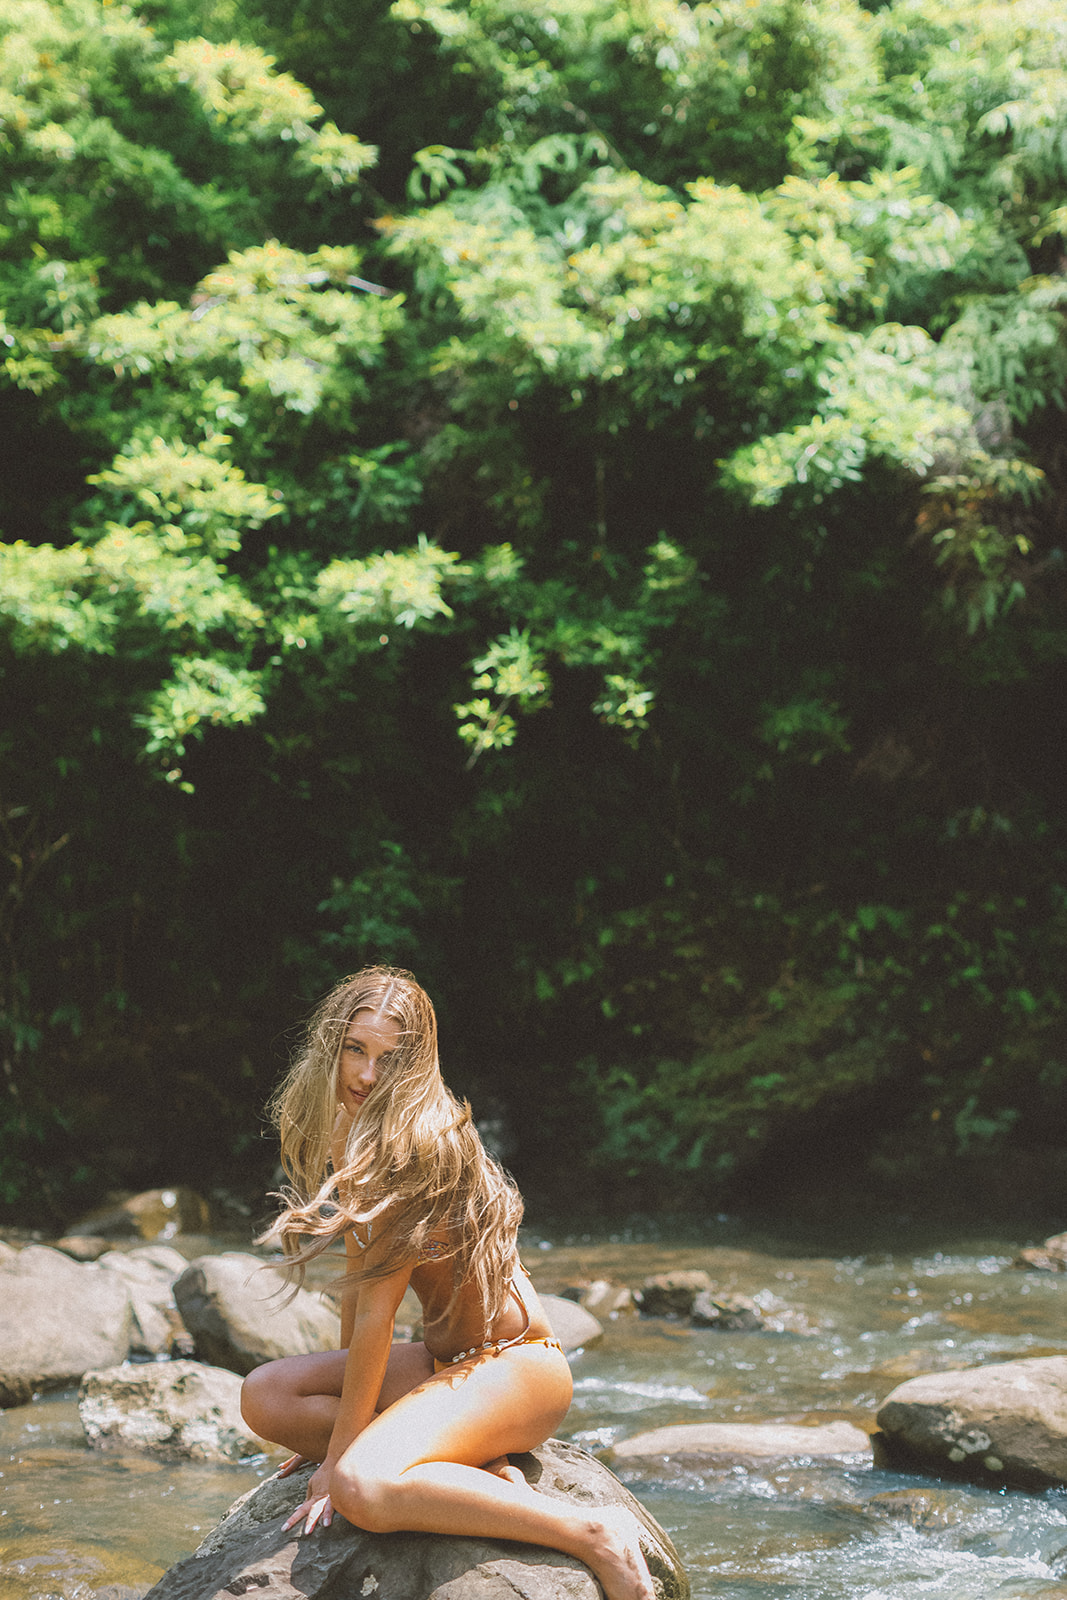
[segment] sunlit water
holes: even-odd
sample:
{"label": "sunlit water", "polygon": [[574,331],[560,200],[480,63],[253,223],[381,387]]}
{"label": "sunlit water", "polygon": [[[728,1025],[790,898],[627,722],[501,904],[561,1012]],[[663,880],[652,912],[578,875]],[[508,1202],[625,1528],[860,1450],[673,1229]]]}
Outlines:
{"label": "sunlit water", "polygon": [[[703,1266],[720,1287],[753,1296],[783,1324],[783,1331],[727,1334],[623,1315],[607,1323],[603,1342],[573,1357],[576,1400],[561,1434],[599,1453],[637,1432],[682,1421],[830,1421],[842,1418],[870,1425],[877,1406],[897,1383],[921,1371],[1067,1351],[1067,1278],[1011,1271],[1009,1262],[1024,1239],[954,1241],[927,1253],[808,1257],[736,1228],[710,1226],[703,1244],[528,1237],[525,1256],[540,1288],[555,1291],[580,1279],[610,1278],[636,1285],[650,1272]],[[1067,1600],[1067,1494],[1003,1492],[889,1472],[857,1459],[714,1468],[619,1462],[615,1470],[674,1536],[700,1600],[972,1600]],[[275,1465],[267,1460],[226,1468],[160,1463],[135,1454],[99,1455],[85,1449],[73,1395],[50,1396],[0,1416],[0,1592],[4,1600],[136,1600],[172,1562],[193,1549],[229,1503]]]}

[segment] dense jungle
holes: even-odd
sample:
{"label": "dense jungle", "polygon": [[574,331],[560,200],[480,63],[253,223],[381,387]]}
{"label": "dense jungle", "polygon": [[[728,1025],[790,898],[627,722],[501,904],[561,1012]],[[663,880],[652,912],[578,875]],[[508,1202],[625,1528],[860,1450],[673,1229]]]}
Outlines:
{"label": "dense jungle", "polygon": [[276,1162],[263,1108],[304,1015],[338,975],[375,959],[414,969],[440,1007],[445,1072],[536,1204],[690,1209],[860,1194],[874,1205],[1047,1206],[1067,1177],[1067,1054],[1062,995],[1067,929],[1065,400],[1067,396],[1067,11],[1055,0],[393,0],[0,0],[0,1047],[0,1200],[8,1217],[59,1221],[118,1189],[182,1182],[260,1193]]}

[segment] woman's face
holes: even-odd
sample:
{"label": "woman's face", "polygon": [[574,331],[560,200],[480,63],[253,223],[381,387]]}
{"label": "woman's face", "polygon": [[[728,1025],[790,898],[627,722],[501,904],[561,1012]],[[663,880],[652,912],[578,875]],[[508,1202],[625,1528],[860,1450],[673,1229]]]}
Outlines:
{"label": "woman's face", "polygon": [[338,1100],[341,1107],[350,1116],[356,1116],[374,1085],[379,1072],[399,1045],[401,1034],[395,1019],[373,1009],[365,1008],[354,1013],[346,1029],[342,1045],[338,1073]]}

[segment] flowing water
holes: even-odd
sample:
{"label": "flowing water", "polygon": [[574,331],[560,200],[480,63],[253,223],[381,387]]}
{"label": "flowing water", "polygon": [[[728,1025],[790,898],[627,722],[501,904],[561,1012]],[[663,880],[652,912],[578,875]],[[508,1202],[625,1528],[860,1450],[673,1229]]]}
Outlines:
{"label": "flowing water", "polygon": [[[637,1286],[651,1272],[702,1267],[720,1287],[752,1296],[778,1321],[779,1331],[725,1333],[626,1315],[607,1321],[603,1341],[572,1357],[576,1400],[561,1434],[598,1453],[638,1432],[677,1422],[851,1421],[871,1425],[877,1405],[896,1384],[919,1372],[1067,1351],[1067,1278],[1010,1270],[1011,1258],[1027,1238],[941,1238],[938,1248],[823,1255],[719,1219],[688,1239],[650,1232],[579,1238],[527,1236],[524,1255],[539,1287],[552,1292],[577,1281],[607,1278]],[[1019,1600],[1067,1600],[1067,1493],[998,1491],[889,1472],[858,1457],[828,1462],[795,1461],[758,1467],[616,1463],[617,1472],[673,1536],[701,1600]],[[13,1600],[135,1600],[173,1562],[196,1546],[231,1500],[275,1467],[269,1459],[226,1468],[165,1464],[137,1455],[97,1455],[85,1449],[73,1395],[66,1393],[0,1414],[0,1598]]]}

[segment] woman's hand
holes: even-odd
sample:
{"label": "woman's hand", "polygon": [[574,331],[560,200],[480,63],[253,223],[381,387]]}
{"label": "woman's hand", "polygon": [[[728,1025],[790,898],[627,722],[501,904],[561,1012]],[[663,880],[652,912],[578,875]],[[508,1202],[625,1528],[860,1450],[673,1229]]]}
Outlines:
{"label": "woman's hand", "polygon": [[289,1476],[310,1459],[295,1453],[280,1466],[275,1475],[279,1479]]}
{"label": "woman's hand", "polygon": [[332,1463],[323,1462],[309,1480],[307,1497],[285,1522],[282,1531],[288,1531],[304,1518],[305,1522],[303,1534],[310,1534],[319,1521],[324,1528],[331,1524],[334,1512],[329,1492],[329,1484],[332,1471]]}

